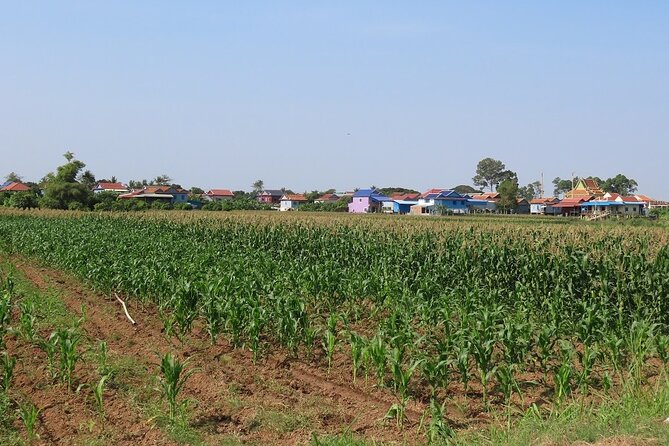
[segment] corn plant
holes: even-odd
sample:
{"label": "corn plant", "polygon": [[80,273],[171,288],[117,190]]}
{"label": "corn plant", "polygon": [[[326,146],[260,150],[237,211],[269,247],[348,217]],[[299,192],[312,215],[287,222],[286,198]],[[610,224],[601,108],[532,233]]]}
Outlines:
{"label": "corn plant", "polygon": [[391,408],[386,417],[392,417],[396,419],[398,427],[402,427],[405,417],[406,407],[409,400],[409,383],[417,367],[421,364],[422,360],[416,360],[406,367],[403,364],[404,356],[403,351],[395,346],[390,355],[390,363],[393,376],[393,384],[398,400]]}
{"label": "corn plant", "polygon": [[9,355],[9,354],[6,350],[0,354],[0,365],[2,368],[2,387],[5,392],[9,390],[13,376],[14,372],[14,368],[16,364],[16,358]]}
{"label": "corn plant", "polygon": [[325,351],[328,364],[328,371],[330,371],[332,363],[333,356],[336,348],[337,342],[337,323],[339,319],[339,314],[331,314],[327,320],[327,325],[322,343],[324,351]]}
{"label": "corn plant", "polygon": [[368,344],[367,349],[368,358],[374,366],[376,371],[377,382],[380,387],[384,386],[385,382],[385,377],[387,362],[387,349],[382,337],[377,334],[374,338],[372,338]]}
{"label": "corn plant", "polygon": [[40,411],[35,405],[29,402],[23,403],[19,402],[17,411],[19,416],[23,422],[28,435],[28,439],[31,443],[36,437],[35,428],[39,417]]}
{"label": "corn plant", "polygon": [[37,329],[37,319],[35,315],[35,302],[31,299],[27,299],[20,303],[20,310],[21,312],[19,320],[20,328],[20,332],[24,339],[30,342],[33,342],[35,338]]}
{"label": "corn plant", "polygon": [[100,416],[104,419],[105,415],[104,406],[104,393],[106,382],[110,375],[103,375],[100,379],[96,384],[92,386],[93,396],[94,394],[96,408]]}
{"label": "corn plant", "polygon": [[78,350],[78,346],[81,338],[80,334],[76,333],[71,329],[57,329],[52,336],[54,337],[60,352],[60,375],[61,379],[67,386],[68,390],[72,390],[72,383],[73,373],[77,363],[81,359],[82,355]]}
{"label": "corn plant", "polygon": [[563,402],[565,398],[571,391],[571,382],[574,375],[573,360],[573,356],[574,352],[573,348],[569,342],[563,341],[560,346],[562,353],[562,359],[559,365],[554,371],[554,396],[558,406]]}
{"label": "corn plant", "polygon": [[430,411],[430,420],[425,429],[428,442],[428,444],[444,445],[448,445],[453,438],[455,438],[455,431],[448,424],[445,420],[445,410],[446,400],[440,405],[433,397],[430,401],[429,413]]}
{"label": "corn plant", "polygon": [[629,332],[626,337],[625,342],[632,358],[629,368],[629,373],[635,386],[640,385],[642,380],[642,371],[647,356],[653,348],[653,341],[654,333],[658,325],[645,320],[634,320],[631,325]]}
{"label": "corn plant", "polygon": [[55,359],[56,353],[58,346],[58,339],[54,332],[46,339],[38,339],[37,344],[42,351],[46,354],[47,358],[47,372],[49,376],[52,380],[56,379],[58,375],[58,371],[55,363]]}
{"label": "corn plant", "polygon": [[[0,291],[0,348],[4,348],[5,344],[4,338],[9,326],[9,324],[11,321],[12,299],[12,295],[8,288],[7,289]],[[9,281],[9,277],[7,280]]]}
{"label": "corn plant", "polygon": [[357,377],[358,370],[360,369],[363,358],[363,354],[365,349],[365,342],[363,337],[354,332],[350,332],[349,337],[350,346],[352,363],[352,377],[354,384]]}
{"label": "corn plant", "polygon": [[161,363],[160,367],[161,375],[161,380],[160,380],[163,396],[166,400],[168,405],[168,414],[170,422],[175,422],[179,409],[182,405],[187,403],[187,401],[180,403],[178,401],[178,396],[185,384],[187,380],[195,371],[195,369],[185,370],[186,362],[182,362],[171,353],[167,353],[161,357]]}

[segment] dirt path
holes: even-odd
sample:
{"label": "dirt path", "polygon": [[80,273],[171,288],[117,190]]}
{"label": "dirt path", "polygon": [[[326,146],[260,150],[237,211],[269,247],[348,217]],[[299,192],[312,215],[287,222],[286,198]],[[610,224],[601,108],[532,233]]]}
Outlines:
{"label": "dirt path", "polygon": [[[181,357],[189,357],[189,366],[199,369],[188,381],[184,397],[198,401],[194,409],[194,426],[203,432],[207,443],[218,442],[221,435],[232,435],[240,440],[263,444],[307,444],[313,431],[320,433],[337,433],[349,430],[367,438],[392,443],[416,444],[425,440],[416,430],[422,408],[413,406],[408,413],[409,421],[405,430],[398,430],[393,422],[383,422],[382,418],[395,399],[389,392],[364,385],[364,379],[353,385],[350,381],[350,371],[343,365],[329,373],[308,363],[290,359],[280,348],[254,365],[250,351],[232,348],[224,339],[212,347],[204,334],[197,332],[182,344],[167,340],[156,312],[128,298],[128,310],[138,324],[132,326],[115,300],[95,293],[60,271],[39,266],[20,258],[13,258],[12,262],[36,286],[42,290],[54,289],[72,312],[79,312],[83,303],[87,309],[87,317],[83,327],[88,337],[107,341],[111,352],[132,358],[149,373],[156,374],[158,369],[157,353],[174,352]],[[140,425],[134,430],[127,430],[136,444],[164,444],[149,427]],[[123,402],[114,400],[121,410]]]}

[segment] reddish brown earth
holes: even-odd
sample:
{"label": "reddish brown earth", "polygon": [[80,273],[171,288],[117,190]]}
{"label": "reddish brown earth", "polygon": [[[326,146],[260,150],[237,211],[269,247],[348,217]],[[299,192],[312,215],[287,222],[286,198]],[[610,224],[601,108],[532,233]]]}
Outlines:
{"label": "reddish brown earth", "polygon": [[[362,437],[392,444],[416,444],[424,442],[424,435],[417,431],[425,406],[413,402],[407,413],[408,421],[401,430],[393,421],[384,421],[383,417],[395,400],[390,392],[373,387],[373,378],[367,386],[363,376],[353,385],[347,357],[341,353],[330,373],[320,364],[294,359],[281,349],[276,349],[253,364],[251,351],[235,349],[222,339],[212,346],[206,335],[198,329],[183,342],[166,339],[157,311],[127,298],[128,310],[138,324],[132,326],[115,299],[97,294],[60,271],[36,265],[23,259],[13,258],[13,262],[21,273],[41,291],[55,290],[70,310],[78,314],[83,303],[87,310],[83,330],[88,338],[107,341],[111,355],[130,359],[145,374],[158,375],[158,353],[172,352],[181,358],[188,358],[188,367],[198,370],[188,380],[182,396],[194,401],[190,410],[191,426],[202,434],[206,443],[217,443],[230,437],[256,444],[308,444],[313,431],[319,434],[333,434],[350,431]],[[45,444],[69,444],[68,439],[86,429],[85,423],[95,416],[92,401],[58,386],[49,385],[43,370],[20,370],[17,365],[18,386],[42,409],[40,434]],[[111,389],[105,393],[107,424],[116,435],[109,444],[170,444],[165,435],[149,420],[136,413],[137,409],[122,399],[121,393]],[[85,364],[77,369],[77,379],[86,383],[95,366]],[[41,358],[42,352],[37,348],[21,347],[20,356]],[[147,388],[147,394],[158,392]],[[31,362],[45,364],[45,360]]]}

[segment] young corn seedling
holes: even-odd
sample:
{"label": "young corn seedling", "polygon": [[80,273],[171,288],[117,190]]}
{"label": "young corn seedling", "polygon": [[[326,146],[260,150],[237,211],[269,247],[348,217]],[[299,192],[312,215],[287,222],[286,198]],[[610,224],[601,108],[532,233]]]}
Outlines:
{"label": "young corn seedling", "polygon": [[571,344],[566,341],[561,341],[562,360],[560,364],[554,371],[554,395],[558,408],[571,391],[571,381],[574,374],[572,357],[574,351]]}
{"label": "young corn seedling", "polygon": [[8,330],[8,326],[11,321],[11,311],[12,307],[11,298],[11,293],[6,290],[0,293],[0,348],[4,348],[5,344],[4,337]]}
{"label": "young corn seedling", "polygon": [[501,391],[504,397],[504,402],[507,414],[507,429],[510,429],[511,417],[511,399],[514,391],[517,391],[520,395],[520,388],[514,376],[516,366],[503,364],[496,368],[495,375]]}
{"label": "young corn seedling", "polygon": [[631,325],[629,332],[626,338],[625,346],[630,352],[632,356],[632,360],[629,367],[629,374],[632,379],[633,386],[636,388],[641,385],[643,377],[642,373],[646,358],[653,347],[653,341],[654,335],[657,325],[645,320],[634,320]]}
{"label": "young corn seedling", "polygon": [[381,336],[377,334],[369,343],[367,349],[367,354],[369,359],[375,367],[378,386],[382,388],[385,384],[385,376],[387,361],[387,351],[386,346]]}
{"label": "young corn seedling", "polygon": [[363,338],[355,332],[351,332],[349,336],[351,352],[352,364],[352,370],[353,382],[355,383],[357,376],[358,370],[360,369],[361,363],[363,357],[363,353],[365,346]]}
{"label": "young corn seedling", "polygon": [[440,405],[433,397],[430,401],[430,406],[429,410],[430,414],[430,423],[425,427],[428,444],[431,445],[448,445],[455,436],[455,431],[449,426],[445,420],[445,412],[446,400]]}
{"label": "young corn seedling", "polygon": [[55,334],[60,351],[60,372],[61,380],[67,384],[68,391],[72,389],[72,383],[73,373],[77,363],[82,356],[82,354],[77,351],[81,335],[70,329],[60,329],[55,332]]}
{"label": "young corn seedling", "polygon": [[105,418],[104,403],[104,396],[105,386],[106,382],[110,375],[104,375],[92,388],[93,393],[95,400],[96,408],[101,418],[103,419]]}
{"label": "young corn seedling", "polygon": [[195,371],[195,368],[187,371],[185,369],[187,361],[182,362],[171,353],[167,353],[161,357],[161,366],[160,364],[162,393],[167,402],[169,411],[168,416],[171,423],[175,422],[181,406],[188,403],[186,400],[180,404],[178,401],[178,395],[183,388],[187,380]]}
{"label": "young corn seedling", "polygon": [[336,348],[337,340],[337,334],[336,329],[337,323],[339,319],[339,314],[333,313],[327,318],[327,326],[322,343],[323,341],[323,348],[326,354],[327,359],[328,363],[328,372],[330,371],[332,363],[333,356]]}
{"label": "young corn seedling", "polygon": [[402,428],[405,418],[406,409],[409,399],[409,383],[413,374],[423,360],[418,360],[411,363],[410,367],[402,368],[402,361],[403,355],[399,349],[395,348],[391,356],[391,366],[393,373],[393,379],[398,399],[398,402],[393,405],[386,416],[388,418],[395,418],[398,427]]}
{"label": "young corn seedling", "polygon": [[447,359],[441,360],[439,356],[435,356],[425,355],[421,364],[421,373],[427,381],[430,387],[430,392],[431,398],[435,398],[438,389],[442,388],[444,389],[448,386],[449,378],[449,365],[451,364],[452,360]]}
{"label": "young corn seedling", "polygon": [[37,319],[35,315],[35,302],[31,299],[25,299],[20,305],[21,312],[19,321],[20,327],[20,332],[24,339],[29,342],[33,342],[34,341],[37,329]]}
{"label": "young corn seedling", "polygon": [[16,363],[16,358],[9,355],[7,351],[0,353],[0,365],[2,368],[2,387],[5,392],[9,390],[13,376],[14,372],[14,368]]}
{"label": "young corn seedling", "polygon": [[38,339],[37,343],[41,350],[44,351],[47,357],[47,372],[51,380],[55,380],[58,375],[58,372],[55,363],[55,356],[57,348],[57,344],[58,340],[54,332],[50,337],[45,340],[43,339]]}
{"label": "young corn seedling", "polygon": [[40,410],[36,406],[29,402],[23,403],[18,402],[18,406],[17,411],[26,429],[28,436],[29,442],[33,442],[37,436],[35,430],[36,425],[39,417]]}

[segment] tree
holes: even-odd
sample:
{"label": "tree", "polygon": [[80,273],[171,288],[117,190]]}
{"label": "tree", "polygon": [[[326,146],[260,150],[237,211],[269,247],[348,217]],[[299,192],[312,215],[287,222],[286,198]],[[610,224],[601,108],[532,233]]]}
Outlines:
{"label": "tree", "polygon": [[16,182],[20,183],[23,182],[23,178],[21,176],[14,172],[10,172],[5,178],[6,181],[9,182]]}
{"label": "tree", "polygon": [[573,181],[570,179],[561,179],[560,177],[556,177],[552,182],[554,189],[553,193],[555,197],[559,197],[563,196],[567,192],[569,192],[578,181],[579,179],[578,177],[574,177]]}
{"label": "tree", "polygon": [[467,185],[458,185],[451,189],[454,191],[460,194],[477,194],[482,193],[482,191],[471,186]]}
{"label": "tree", "polygon": [[261,193],[264,189],[264,181],[259,179],[260,180],[257,180],[253,183],[252,188],[253,193],[257,195]]}
{"label": "tree", "polygon": [[7,199],[6,204],[7,206],[16,208],[25,209],[30,209],[38,207],[38,202],[37,197],[34,193],[30,192],[15,192]]}
{"label": "tree", "polygon": [[419,191],[413,190],[415,189],[400,187],[384,187],[386,188],[382,188],[378,189],[379,193],[381,193],[381,194],[389,197],[394,194],[412,194],[419,193]]}
{"label": "tree", "polygon": [[637,191],[638,183],[633,179],[627,178],[624,174],[619,174],[614,177],[606,180],[600,183],[601,189],[606,192],[615,193],[625,196],[629,195]]}
{"label": "tree", "polygon": [[498,208],[505,210],[515,210],[517,206],[517,201],[519,189],[517,181],[511,179],[507,179],[502,182],[499,186],[497,191],[500,195],[499,199],[497,203]]}
{"label": "tree", "polygon": [[205,193],[206,192],[202,189],[198,187],[193,187],[190,189],[190,193],[194,195],[201,195]]}
{"label": "tree", "polygon": [[131,189],[141,189],[146,186],[148,186],[148,181],[145,179],[141,180],[130,180],[127,186]]}
{"label": "tree", "polygon": [[90,170],[85,170],[80,176],[79,174],[78,180],[87,187],[87,188],[92,190],[95,187],[96,183],[96,179],[94,175]]}
{"label": "tree", "polygon": [[44,196],[41,203],[46,207],[61,209],[68,209],[78,205],[84,206],[88,206],[92,192],[83,184],[78,182],[76,179],[80,171],[85,167],[84,163],[78,160],[74,159],[74,154],[67,152],[64,156],[68,163],[58,167],[56,173],[49,173],[43,178]]}
{"label": "tree", "polygon": [[168,186],[173,181],[172,178],[165,174],[157,176],[155,179],[152,180],[152,184],[155,185],[164,186]]}
{"label": "tree", "polygon": [[476,170],[476,174],[473,178],[473,183],[478,186],[485,188],[489,187],[491,192],[503,181],[510,171],[505,171],[506,165],[500,161],[490,158],[486,158],[478,162]]}
{"label": "tree", "polygon": [[540,181],[536,181],[525,186],[519,188],[519,196],[529,201],[535,198],[539,198],[542,194],[542,189]]}

